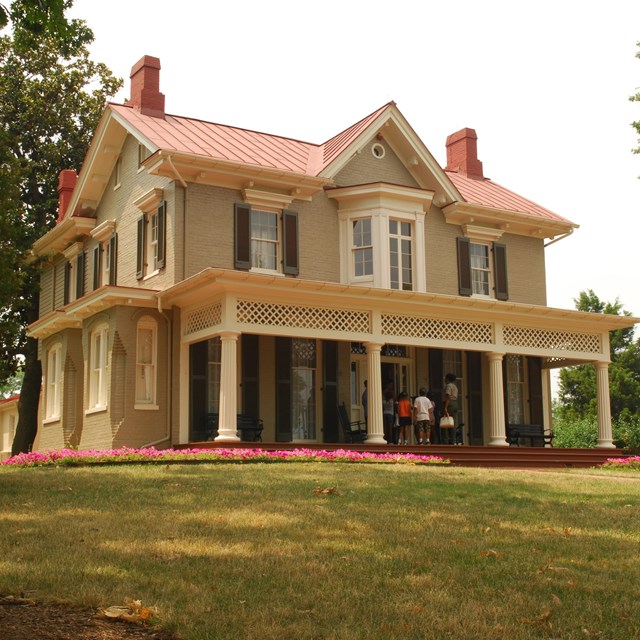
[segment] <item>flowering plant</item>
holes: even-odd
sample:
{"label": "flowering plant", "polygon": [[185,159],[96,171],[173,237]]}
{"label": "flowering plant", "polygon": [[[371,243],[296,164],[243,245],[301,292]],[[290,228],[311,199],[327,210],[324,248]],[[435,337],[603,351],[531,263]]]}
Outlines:
{"label": "flowering plant", "polygon": [[606,462],[602,464],[602,468],[613,469],[629,470],[633,470],[640,471],[640,456],[632,456],[624,458],[609,458]]}
{"label": "flowering plant", "polygon": [[340,450],[329,451],[300,448],[291,450],[269,451],[258,449],[197,449],[170,449],[158,450],[154,448],[136,449],[124,447],[110,450],[84,450],[64,449],[39,452],[21,453],[6,460],[1,464],[16,467],[64,466],[99,464],[134,463],[205,462],[263,462],[351,462],[413,464],[448,464],[450,461],[438,456],[418,455],[407,453],[377,453]]}

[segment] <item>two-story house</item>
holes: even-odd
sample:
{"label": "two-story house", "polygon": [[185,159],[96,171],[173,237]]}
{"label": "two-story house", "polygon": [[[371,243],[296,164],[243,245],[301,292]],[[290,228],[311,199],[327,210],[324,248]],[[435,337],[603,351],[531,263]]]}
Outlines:
{"label": "two-story house", "polygon": [[447,139],[447,166],[441,167],[392,101],[320,145],[165,113],[158,58],[144,56],[132,69],[129,102],[107,105],[79,175],[67,170],[60,175],[60,211],[57,225],[34,244],[34,254],[48,257],[41,272],[41,317],[29,330],[39,340],[43,371],[43,400],[37,448],[166,446],[200,441],[210,436],[210,416],[218,416],[217,440],[237,441],[236,413],[258,416],[264,421],[264,441],[339,442],[336,406],[344,401],[353,419],[362,418],[361,392],[368,380],[368,443],[383,443],[382,389],[388,387],[413,394],[422,386],[440,396],[445,373],[456,373],[460,390],[460,414],[470,444],[505,445],[505,423],[551,424],[550,369],[574,363],[593,363],[598,379],[599,447],[612,447],[608,384],[609,330],[632,324],[633,319],[546,307],[545,246],[572,233],[577,225],[484,177],[473,129],[463,129]]}

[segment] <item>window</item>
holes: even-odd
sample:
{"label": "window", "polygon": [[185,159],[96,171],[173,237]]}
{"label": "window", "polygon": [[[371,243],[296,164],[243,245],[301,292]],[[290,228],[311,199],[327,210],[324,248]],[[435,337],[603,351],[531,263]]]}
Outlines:
{"label": "window", "polygon": [[291,380],[291,388],[292,436],[293,440],[316,440],[316,384],[317,352],[315,340],[293,338],[292,343]]}
{"label": "window", "polygon": [[483,296],[494,296],[499,300],[509,300],[508,289],[506,254],[506,245],[497,243],[482,243],[474,242],[466,237],[458,237],[457,242],[458,274],[459,284],[459,294],[466,296],[476,295]]}
{"label": "window", "polygon": [[153,318],[146,316],[138,321],[137,330],[136,363],[136,394],[135,399],[136,405],[156,405],[156,393],[157,323]]}
{"label": "window", "polygon": [[121,186],[122,168],[122,159],[120,156],[116,161],[114,172],[114,190]]}
{"label": "window", "polygon": [[373,274],[373,255],[371,225],[371,217],[352,221],[353,245],[353,275],[356,277],[369,276]]}
{"label": "window", "polygon": [[251,215],[251,267],[272,270],[276,270],[277,266],[278,250],[278,234],[277,215],[274,213],[252,210]]}
{"label": "window", "polygon": [[248,203],[236,203],[234,212],[235,258],[234,264],[236,269],[251,270],[266,270],[272,272],[281,272],[288,275],[299,275],[298,236],[298,221],[297,212],[284,210],[280,213],[252,208]]}
{"label": "window", "polygon": [[138,166],[141,167],[144,161],[148,156],[149,158],[149,151],[143,144],[139,144],[138,147]]}
{"label": "window", "polygon": [[107,404],[107,361],[108,329],[108,325],[102,325],[91,333],[90,340],[90,347],[89,386],[89,409],[99,409],[106,408]]}
{"label": "window", "polygon": [[157,208],[143,215],[138,219],[137,230],[137,259],[136,278],[141,279],[156,274],[165,264],[166,228],[166,204],[163,200]]}
{"label": "window", "polygon": [[85,291],[84,285],[86,256],[84,252],[77,253],[77,246],[69,248],[75,253],[72,258],[67,251],[66,255],[70,258],[65,265],[64,280],[64,303],[65,305],[83,296]]}
{"label": "window", "polygon": [[488,296],[490,295],[491,283],[490,281],[491,275],[489,253],[489,246],[485,244],[470,243],[470,261],[472,290],[473,294]]}
{"label": "window", "polygon": [[117,265],[117,233],[115,233],[115,220],[112,219],[104,221],[93,230],[91,232],[91,236],[98,243],[94,246],[93,253],[93,290],[105,285],[115,285],[117,281],[116,267]]}
{"label": "window", "polygon": [[60,394],[61,372],[61,345],[58,344],[49,350],[47,358],[46,381],[46,399],[45,404],[46,408],[45,415],[46,419],[52,419],[59,418],[60,414]]}
{"label": "window", "polygon": [[393,289],[398,289],[411,291],[413,287],[412,282],[412,256],[411,223],[404,221],[393,220],[389,220],[390,286]]}

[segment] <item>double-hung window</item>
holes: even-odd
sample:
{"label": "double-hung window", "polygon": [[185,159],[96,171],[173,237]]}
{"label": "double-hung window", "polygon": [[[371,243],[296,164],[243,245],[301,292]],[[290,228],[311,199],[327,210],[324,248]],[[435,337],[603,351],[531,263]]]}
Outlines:
{"label": "double-hung window", "polygon": [[105,285],[116,285],[117,245],[117,235],[115,232],[115,220],[105,220],[91,232],[91,236],[97,241],[97,245],[93,248],[93,290]]}
{"label": "double-hung window", "polygon": [[61,345],[58,344],[49,349],[47,357],[46,380],[46,402],[45,419],[51,419],[60,418],[60,403],[61,365]]}
{"label": "double-hung window", "polygon": [[108,325],[101,325],[92,332],[90,336],[90,352],[89,381],[89,409],[99,409],[106,408],[107,404],[107,371],[108,339]]}
{"label": "double-hung window", "polygon": [[479,296],[494,297],[499,300],[509,300],[508,288],[506,252],[506,245],[495,242],[478,242],[466,237],[457,237],[457,246],[459,294],[466,296]]}
{"label": "double-hung window", "polygon": [[155,274],[165,266],[166,228],[166,204],[163,200],[155,209],[147,210],[137,221],[137,257],[136,276],[138,280]]}
{"label": "double-hung window", "polygon": [[146,316],[141,318],[137,325],[136,370],[136,392],[135,401],[137,406],[143,405],[147,408],[156,404],[157,352],[157,323],[153,318]]}
{"label": "double-hung window", "polygon": [[234,211],[235,269],[275,272],[290,275],[299,275],[298,239],[298,217],[297,212],[287,210],[271,211],[254,207],[246,203],[236,203]]}
{"label": "double-hung window", "polygon": [[353,260],[353,274],[356,278],[364,276],[371,276],[373,273],[373,254],[371,224],[371,217],[354,220],[352,223],[352,228],[353,246],[352,250]]}

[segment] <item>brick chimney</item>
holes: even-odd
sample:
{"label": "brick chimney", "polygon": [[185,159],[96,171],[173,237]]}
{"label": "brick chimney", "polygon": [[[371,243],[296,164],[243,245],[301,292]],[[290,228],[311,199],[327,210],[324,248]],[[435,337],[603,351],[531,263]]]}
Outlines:
{"label": "brick chimney", "polygon": [[165,113],[165,96],[159,90],[160,69],[161,67],[159,58],[148,56],[143,56],[132,68],[130,75],[130,98],[129,103],[142,114],[164,119]]}
{"label": "brick chimney", "polygon": [[447,165],[445,170],[456,172],[472,178],[484,178],[483,173],[482,162],[479,161],[477,155],[477,135],[474,129],[465,128],[447,137],[446,143],[447,155]]}
{"label": "brick chimney", "polygon": [[66,214],[74,189],[77,182],[78,176],[75,170],[64,169],[60,172],[58,186],[57,190],[59,195],[59,209],[57,223],[61,222],[64,218]]}

